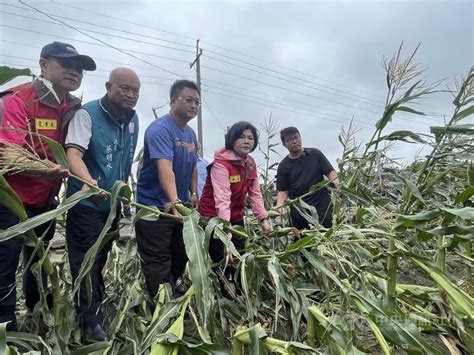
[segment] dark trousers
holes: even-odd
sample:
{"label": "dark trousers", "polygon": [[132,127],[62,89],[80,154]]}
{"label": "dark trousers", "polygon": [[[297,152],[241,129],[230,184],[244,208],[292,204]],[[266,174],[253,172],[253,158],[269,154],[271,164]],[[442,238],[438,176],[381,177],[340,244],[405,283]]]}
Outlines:
{"label": "dark trousers", "polygon": [[[225,247],[221,240],[216,238],[212,235],[210,240],[209,249],[209,255],[214,263],[217,263],[223,260],[225,256],[224,249],[225,251]],[[245,239],[239,239],[234,236],[231,241],[239,252],[244,251],[245,247]],[[236,222],[230,222],[234,225],[239,225],[243,226],[245,222],[241,221]]]}
{"label": "dark trousers", "polygon": [[[6,241],[0,243],[0,323],[10,321],[6,330],[13,331],[17,330],[17,325],[15,313],[16,303],[16,271],[18,266],[20,254],[23,248],[23,264],[25,268],[23,276],[23,291],[27,308],[32,310],[40,299],[38,288],[37,281],[30,269],[30,267],[26,268],[27,264],[31,257],[34,251],[34,247],[24,245],[24,241],[17,238]],[[0,204],[0,229],[6,229],[19,223],[19,219],[7,208]],[[55,231],[55,219],[35,228],[34,230],[37,236],[47,242],[53,238]],[[33,217],[54,208],[54,207],[41,209],[31,208],[27,208],[26,211],[29,217]],[[48,285],[46,274],[42,269],[42,281],[44,286]],[[30,264],[31,266],[40,259],[35,253]],[[48,301],[50,308],[52,304],[52,299],[49,294]]]}
{"label": "dark trousers", "polygon": [[159,288],[159,284],[169,283],[173,286],[178,278],[183,274],[186,264],[188,260],[183,239],[183,227],[181,223],[165,217],[161,217],[156,221],[138,220],[135,226],[138,250],[141,258],[142,269],[150,297],[154,298]]}
{"label": "dark trousers", "polygon": [[[85,255],[97,240],[105,224],[109,213],[96,210],[92,208],[80,205],[76,205],[67,212],[66,237],[70,267],[73,280],[74,282],[77,278]],[[86,280],[84,279],[81,285],[79,293],[79,302],[77,296],[74,297],[77,311],[80,317],[83,328],[92,327],[98,324],[102,325],[103,319],[99,309],[104,293],[104,283],[102,272],[107,260],[107,256],[111,248],[113,242],[118,236],[118,225],[120,213],[120,208],[118,208],[116,217],[109,232],[116,231],[117,235],[112,238],[102,249],[97,255],[96,259],[90,272],[92,290],[91,295],[91,300],[89,300],[87,295]]]}
{"label": "dark trousers", "polygon": [[[225,245],[220,239],[214,238],[214,235],[211,235],[209,246],[209,255],[211,259],[214,263],[218,263],[222,261],[225,257]],[[228,264],[224,271],[224,275],[227,280],[234,282],[238,289],[241,289],[241,284],[239,280],[234,280],[234,275],[236,270],[234,266]],[[237,250],[240,254],[245,251],[245,239],[238,239],[237,237],[233,236],[232,240],[231,240]],[[221,291],[224,296],[230,296],[225,288],[224,282],[220,280],[220,285]],[[232,225],[244,225],[244,221],[239,221],[237,222],[231,222]],[[236,261],[234,258],[234,262]]]}
{"label": "dark trousers", "polygon": [[[325,206],[322,207],[317,205],[316,209],[319,217],[319,221],[324,227],[328,228],[332,227],[332,218],[333,212],[331,203],[327,207]],[[299,229],[303,229],[308,227],[309,225],[306,219],[295,209],[291,206],[291,218],[293,226]]]}

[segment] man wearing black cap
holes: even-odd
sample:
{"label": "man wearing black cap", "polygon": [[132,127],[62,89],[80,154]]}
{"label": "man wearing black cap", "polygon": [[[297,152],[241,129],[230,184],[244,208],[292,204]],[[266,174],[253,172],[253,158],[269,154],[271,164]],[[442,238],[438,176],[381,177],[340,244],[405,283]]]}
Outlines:
{"label": "man wearing black cap", "polygon": [[[62,179],[69,174],[68,170],[55,163],[54,155],[46,142],[29,132],[37,133],[64,144],[68,123],[73,115],[80,107],[81,103],[80,99],[68,94],[80,87],[83,76],[83,70],[96,70],[96,65],[92,58],[79,54],[73,46],[65,43],[53,42],[43,47],[40,60],[41,75],[35,80],[10,89],[0,94],[0,144],[4,143],[4,149],[13,144],[33,152],[41,158],[51,161],[51,168],[41,172],[23,171],[16,174],[3,176],[22,201],[29,218],[55,208],[55,198],[59,191]],[[26,266],[34,251],[33,247],[23,245],[23,241],[18,239],[0,242],[0,259],[2,263],[0,270],[0,323],[10,321],[6,329],[12,331],[17,329],[15,313],[16,297],[15,276],[21,250],[24,249],[23,260]],[[28,267],[24,273],[23,286],[26,305],[30,314],[40,298],[36,279]],[[18,217],[0,203],[0,229],[6,229],[18,223]],[[35,234],[48,242],[54,236],[55,224],[53,220],[35,228]],[[43,271],[42,281],[46,286],[46,276]],[[34,257],[30,264],[34,264],[38,259]],[[48,294],[48,301],[52,298]],[[6,157],[9,153],[3,153]]]}

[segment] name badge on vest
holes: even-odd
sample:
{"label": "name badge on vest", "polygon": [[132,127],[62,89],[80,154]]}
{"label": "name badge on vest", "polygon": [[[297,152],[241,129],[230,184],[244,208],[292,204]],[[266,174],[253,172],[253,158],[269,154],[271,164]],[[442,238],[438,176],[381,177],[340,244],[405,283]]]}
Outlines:
{"label": "name badge on vest", "polygon": [[241,181],[241,179],[240,175],[236,175],[234,176],[230,176],[229,178],[229,182],[232,183],[237,183]]}
{"label": "name badge on vest", "polygon": [[135,130],[134,124],[135,123],[131,122],[129,124],[129,133],[132,134],[136,131]]}
{"label": "name badge on vest", "polygon": [[53,119],[41,118],[36,118],[35,121],[35,125],[37,130],[56,130],[57,128],[57,120]]}

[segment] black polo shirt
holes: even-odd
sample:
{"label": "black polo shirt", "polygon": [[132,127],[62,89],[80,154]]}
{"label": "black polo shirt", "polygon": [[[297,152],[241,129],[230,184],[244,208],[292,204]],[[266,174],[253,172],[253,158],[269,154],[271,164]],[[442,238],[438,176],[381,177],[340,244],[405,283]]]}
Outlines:
{"label": "black polo shirt", "polygon": [[[312,185],[324,180],[324,175],[328,175],[334,169],[328,160],[321,151],[315,148],[304,148],[303,153],[298,159],[292,159],[287,156],[280,163],[277,172],[277,191],[288,191],[289,198],[292,199],[307,193]],[[327,188],[322,188],[303,200],[318,209],[327,209],[330,203],[330,197]]]}

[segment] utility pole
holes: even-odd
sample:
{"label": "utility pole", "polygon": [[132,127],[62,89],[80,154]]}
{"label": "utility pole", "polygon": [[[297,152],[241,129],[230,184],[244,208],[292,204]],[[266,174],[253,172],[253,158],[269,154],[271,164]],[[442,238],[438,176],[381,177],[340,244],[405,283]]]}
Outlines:
{"label": "utility pole", "polygon": [[[196,83],[198,87],[201,94],[200,101],[203,102],[202,96],[201,83],[200,62],[200,58],[202,54],[203,50],[199,48],[199,39],[197,39],[196,44],[196,57],[194,61],[189,65],[191,69],[195,64],[196,72]],[[199,154],[202,158],[203,155],[203,140],[202,117],[202,106],[199,106],[198,111],[198,141],[200,145]]]}

